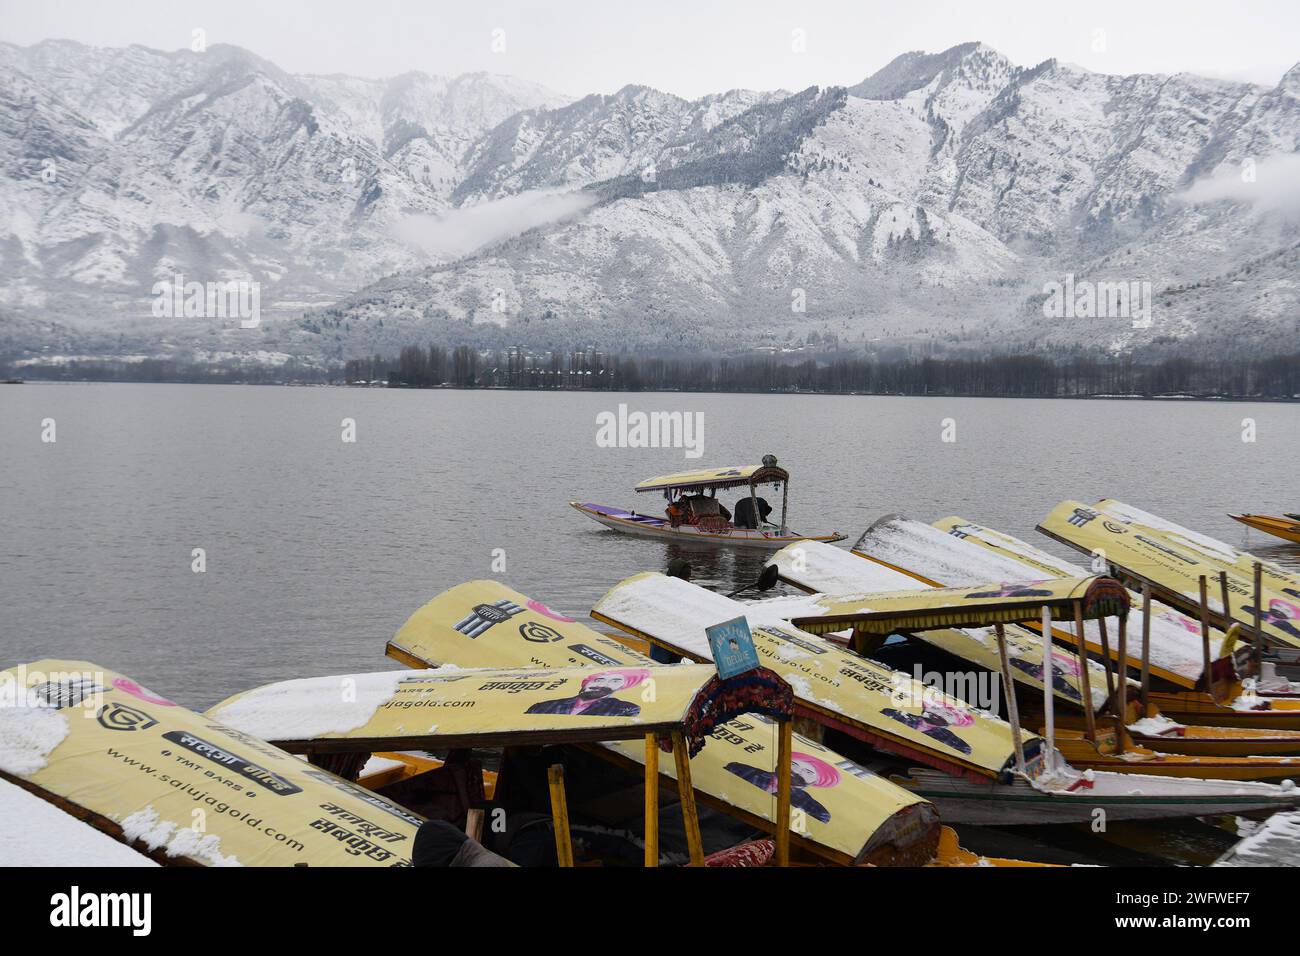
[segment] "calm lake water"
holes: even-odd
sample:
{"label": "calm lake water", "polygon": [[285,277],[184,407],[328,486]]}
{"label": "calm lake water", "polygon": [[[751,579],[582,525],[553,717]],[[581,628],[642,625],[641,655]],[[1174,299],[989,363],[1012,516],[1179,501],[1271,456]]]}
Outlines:
{"label": "calm lake water", "polygon": [[[338,388],[30,384],[0,388],[0,667],[41,658],[87,659],[126,673],[183,704],[202,709],[231,693],[274,679],[393,668],[383,646],[411,612],[441,590],[465,580],[493,576],[580,619],[610,584],[683,554],[694,563],[697,582],[728,589],[755,578],[764,554],[717,549],[695,551],[606,531],[566,506],[575,499],[657,511],[661,503],[630,491],[644,477],[693,467],[750,462],[772,452],[791,470],[791,524],[802,531],[837,529],[854,537],[883,513],[898,512],[929,521],[955,512],[1071,555],[1032,530],[1035,522],[1062,498],[1116,497],[1292,566],[1300,566],[1300,551],[1228,520],[1227,511],[1299,512],[1300,405],[861,397],[362,390]],[[703,413],[704,457],[688,460],[681,449],[598,448],[595,417],[622,402],[634,410]],[[1257,442],[1242,443],[1242,418],[1256,421]],[[206,549],[206,572],[191,571],[193,548]],[[57,442],[41,442],[43,419],[55,419]],[[356,420],[356,443],[340,440],[345,417]],[[956,442],[942,442],[943,419],[955,420]],[[494,549],[504,549],[506,572],[493,574]]]}

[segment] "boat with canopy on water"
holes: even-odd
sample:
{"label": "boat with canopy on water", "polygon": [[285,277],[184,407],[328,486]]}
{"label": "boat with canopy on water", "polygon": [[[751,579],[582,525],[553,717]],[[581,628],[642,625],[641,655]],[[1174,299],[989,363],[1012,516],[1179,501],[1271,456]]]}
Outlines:
{"label": "boat with canopy on water", "polygon": [[[698,470],[649,478],[634,487],[637,493],[660,492],[667,503],[663,515],[644,514],[596,503],[571,501],[570,506],[608,528],[638,536],[725,545],[777,549],[799,540],[838,541],[846,537],[838,532],[800,535],[789,528],[788,521],[789,472],[778,466],[775,456],[764,456],[762,464]],[[758,493],[759,486],[771,485],[781,492],[780,520],[777,524],[767,520],[773,509]],[[718,490],[744,488],[749,491],[737,501],[734,513],[728,512],[717,498]]]}

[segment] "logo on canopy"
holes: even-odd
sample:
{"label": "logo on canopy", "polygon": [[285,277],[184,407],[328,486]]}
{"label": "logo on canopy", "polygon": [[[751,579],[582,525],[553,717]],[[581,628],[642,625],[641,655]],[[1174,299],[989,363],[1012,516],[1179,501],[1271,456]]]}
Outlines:
{"label": "logo on canopy", "polygon": [[107,704],[98,712],[97,719],[100,725],[110,730],[121,731],[147,730],[158,722],[145,712],[123,704],[114,702]]}

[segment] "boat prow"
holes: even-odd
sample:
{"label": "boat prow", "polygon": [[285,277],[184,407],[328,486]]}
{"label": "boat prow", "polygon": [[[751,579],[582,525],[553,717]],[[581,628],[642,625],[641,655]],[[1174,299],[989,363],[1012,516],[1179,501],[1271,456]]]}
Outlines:
{"label": "boat prow", "polygon": [[1293,515],[1281,517],[1251,514],[1228,514],[1234,520],[1253,528],[1294,543],[1300,543],[1300,519]]}
{"label": "boat prow", "polygon": [[595,503],[571,501],[570,506],[602,525],[613,530],[638,536],[703,543],[762,548],[778,550],[790,544],[808,540],[829,543],[844,540],[845,536],[838,532],[808,535],[800,534],[789,529],[785,531],[716,526],[708,528],[686,524],[673,527],[666,518],[634,512]]}

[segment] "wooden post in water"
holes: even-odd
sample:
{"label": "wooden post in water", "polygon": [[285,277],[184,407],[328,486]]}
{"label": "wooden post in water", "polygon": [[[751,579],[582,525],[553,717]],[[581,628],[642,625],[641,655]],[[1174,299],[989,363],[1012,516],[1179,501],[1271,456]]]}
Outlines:
{"label": "wooden post in water", "polygon": [[1080,670],[1081,687],[1084,707],[1086,734],[1089,740],[1096,742],[1096,730],[1094,706],[1092,700],[1089,660],[1086,649],[1084,624],[1082,614],[1082,602],[1077,600],[1073,602],[1074,621]]}
{"label": "wooden post in water", "polygon": [[1044,757],[1044,771],[1050,773],[1054,770],[1055,760],[1054,739],[1054,664],[1052,634],[1052,619],[1050,607],[1043,607],[1041,613],[1042,650],[1044,665],[1044,703],[1046,750]]}
{"label": "wooden post in water", "polygon": [[[1225,637],[1233,625],[1233,621],[1229,610],[1230,592],[1227,571],[1220,571],[1219,579],[1223,617],[1222,627]],[[1212,678],[1210,690],[1212,698],[1215,698]]]}
{"label": "wooden post in water", "polygon": [[1257,681],[1261,678],[1263,645],[1262,622],[1262,566],[1260,562],[1255,562],[1253,567],[1254,613],[1254,650],[1255,676]]}
{"label": "wooden post in water", "polygon": [[1220,593],[1223,617],[1222,628],[1225,636],[1233,623],[1229,608],[1230,592],[1228,576],[1226,571],[1220,571],[1219,576]]}
{"label": "wooden post in water", "polygon": [[1127,699],[1128,679],[1127,656],[1127,613],[1119,616],[1118,657],[1117,678],[1118,682],[1117,695],[1117,708],[1119,717],[1117,730],[1118,734],[1117,753],[1124,754],[1126,747],[1127,725]]}
{"label": "wooden post in water", "polygon": [[573,854],[565,790],[563,766],[555,763],[548,768],[548,781],[558,865],[563,868],[574,867]]}
{"label": "wooden post in water", "polygon": [[645,855],[644,861],[646,867],[657,867],[659,863],[658,832],[659,804],[659,780],[658,763],[659,753],[658,742],[654,733],[648,733],[645,738],[645,831],[644,835]]}
{"label": "wooden post in water", "polygon": [[1011,725],[1017,766],[1017,770],[1023,773],[1026,770],[1016,696],[1007,652],[1004,626],[999,622],[995,627],[1000,659],[1002,681],[1007,703],[1008,714]]}
{"label": "wooden post in water", "polygon": [[704,854],[697,810],[694,797],[688,750],[682,732],[673,732],[672,741],[679,797],[688,846],[691,866],[704,866]]}
{"label": "wooden post in water", "polygon": [[1149,584],[1145,583],[1142,586],[1143,617],[1141,681],[1141,691],[1142,713],[1144,717],[1149,715],[1150,693],[1150,636],[1151,590]]}
{"label": "wooden post in water", "polygon": [[1199,611],[1201,630],[1205,687],[1207,693],[1213,694],[1213,688],[1211,666],[1209,611],[1208,606],[1208,584],[1206,575],[1199,575]]}
{"label": "wooden post in water", "polygon": [[1113,701],[1115,692],[1115,685],[1112,678],[1111,665],[1111,658],[1106,620],[1104,616],[1098,619],[1101,646],[1102,650],[1102,662],[1105,669],[1108,699]]}
{"label": "wooden post in water", "polygon": [[778,782],[775,827],[775,848],[776,864],[781,867],[789,866],[790,825],[792,742],[793,723],[789,719],[778,723],[779,745],[775,770]]}
{"label": "wooden post in water", "polygon": [[484,813],[483,809],[473,808],[467,811],[466,825],[465,830],[466,834],[477,842],[481,842],[482,838],[482,830],[484,818]]}

